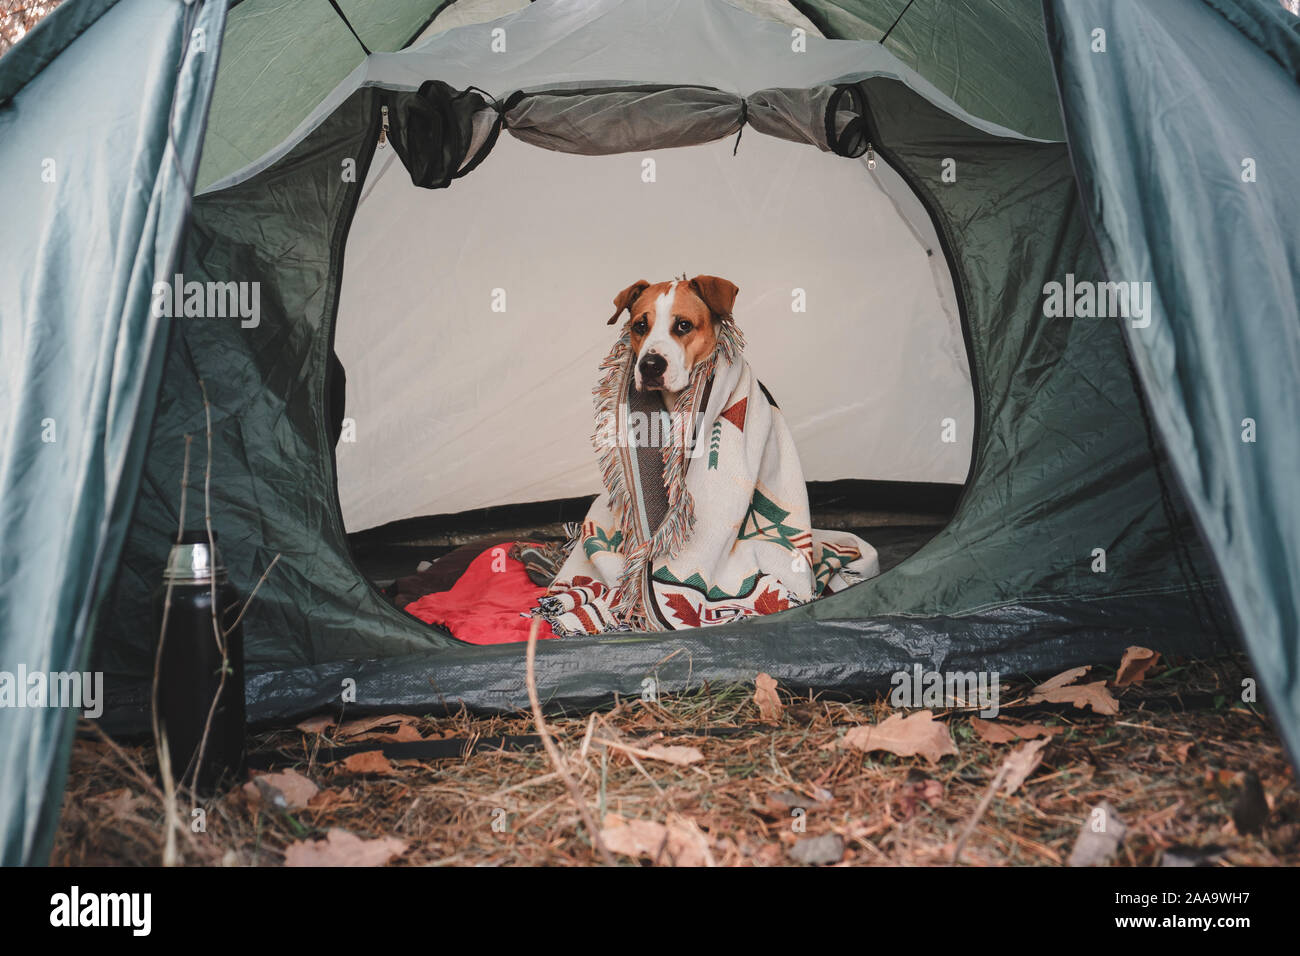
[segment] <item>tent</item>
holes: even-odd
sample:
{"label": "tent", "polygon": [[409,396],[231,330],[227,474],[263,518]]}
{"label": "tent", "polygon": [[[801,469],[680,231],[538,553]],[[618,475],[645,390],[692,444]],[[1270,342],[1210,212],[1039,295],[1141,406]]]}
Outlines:
{"label": "tent", "polygon": [[[517,709],[526,699],[520,646],[469,647],[389,606],[359,571],[346,532],[398,518],[595,493],[581,421],[609,298],[644,269],[661,279],[712,253],[742,276],[738,319],[752,334],[759,374],[781,377],[810,478],[962,484],[951,520],[916,553],[878,578],[785,613],[711,629],[544,642],[537,681],[551,704],[581,707],[640,692],[648,675],[666,692],[769,673],[792,688],[858,693],[911,666],[1033,674],[1117,658],[1132,643],[1192,655],[1243,642],[1292,755],[1300,748],[1300,505],[1284,484],[1300,453],[1299,199],[1286,178],[1300,142],[1300,37],[1292,17],[1264,0],[1185,2],[852,0],[401,2],[68,0],[0,62],[0,166],[11,185],[0,246],[0,667],[104,671],[114,726],[142,726],[151,658],[149,597],[176,529],[186,434],[200,470],[210,415],[212,515],[233,580],[247,594],[278,555],[245,619],[250,717],[275,721],[332,704],[349,678],[361,707]],[[74,723],[71,710],[0,708],[0,840],[3,862],[41,861],[49,851]],[[331,441],[327,376],[332,349],[344,357],[356,445]],[[224,317],[184,315],[185,282],[215,289]],[[154,287],[183,276],[173,311]],[[204,483],[192,469],[190,508]]]}

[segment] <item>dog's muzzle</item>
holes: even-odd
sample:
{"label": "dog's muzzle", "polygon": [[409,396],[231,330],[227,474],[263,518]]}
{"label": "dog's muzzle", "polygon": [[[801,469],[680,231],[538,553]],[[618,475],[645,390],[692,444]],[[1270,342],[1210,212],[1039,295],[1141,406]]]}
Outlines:
{"label": "dog's muzzle", "polygon": [[663,377],[667,369],[667,360],[662,356],[656,353],[650,353],[640,360],[639,366],[643,387],[648,388],[661,388],[663,384]]}

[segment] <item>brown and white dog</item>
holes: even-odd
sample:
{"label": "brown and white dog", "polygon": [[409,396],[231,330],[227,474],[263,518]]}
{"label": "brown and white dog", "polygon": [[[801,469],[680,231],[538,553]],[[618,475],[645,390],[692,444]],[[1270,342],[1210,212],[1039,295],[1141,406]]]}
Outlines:
{"label": "brown and white dog", "polygon": [[727,279],[701,274],[691,280],[677,279],[651,284],[644,279],[632,284],[614,298],[617,310],[607,323],[614,324],[626,309],[631,316],[630,339],[635,356],[635,387],[640,391],[660,391],[667,409],[672,410],[680,393],[689,383],[692,368],[711,354],[717,343],[716,321],[730,315],[738,293],[738,287]]}
{"label": "brown and white dog", "polygon": [[[852,533],[813,530],[806,485],[793,437],[778,406],[743,358],[744,340],[731,317],[738,286],[714,275],[653,283],[640,279],[616,295],[612,325],[627,311],[627,324],[601,365],[601,377],[593,391],[597,428],[594,438],[605,494],[596,495],[555,579],[537,609],[558,636],[599,634],[625,630],[665,631],[718,624],[781,611],[837,591],[879,571],[875,550]],[[672,418],[670,430],[639,429],[634,420]],[[670,415],[656,409],[661,400]]]}

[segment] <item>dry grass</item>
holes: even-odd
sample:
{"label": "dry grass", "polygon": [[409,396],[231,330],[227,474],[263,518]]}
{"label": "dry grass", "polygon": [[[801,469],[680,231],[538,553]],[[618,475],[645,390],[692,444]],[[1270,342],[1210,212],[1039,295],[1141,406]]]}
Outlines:
{"label": "dry grass", "polygon": [[[697,828],[718,865],[791,864],[790,849],[802,837],[834,833],[844,838],[846,864],[946,865],[962,831],[1012,745],[984,743],[971,729],[968,713],[942,711],[960,752],[932,766],[923,759],[844,750],[835,744],[850,726],[881,721],[893,711],[882,701],[851,703],[788,699],[779,726],[759,724],[752,686],[713,689],[657,703],[625,701],[597,716],[594,729],[646,748],[656,743],[697,747],[704,760],[682,767],[591,745],[581,757],[589,716],[547,718],[593,813]],[[1107,800],[1129,826],[1116,863],[1155,866],[1169,847],[1217,845],[1216,865],[1300,864],[1300,795],[1280,744],[1266,722],[1243,706],[1226,706],[1218,669],[1198,664],[1175,669],[1122,692],[1120,715],[1106,718],[1079,709],[1029,716],[1063,728],[1045,749],[1043,762],[1016,795],[995,797],[962,851],[963,865],[1058,865],[1065,861],[1090,807]],[[279,865],[289,844],[339,827],[362,837],[396,836],[408,845],[398,865],[590,865],[598,861],[570,796],[543,752],[481,752],[456,760],[398,761],[391,774],[353,774],[319,759],[324,738],[292,728],[253,736],[253,752],[312,778],[323,791],[309,808],[276,810],[237,789],[206,805],[206,830],[180,840],[180,859],[189,864]],[[156,865],[160,859],[164,817],[161,796],[145,784],[154,762],[146,745],[115,747],[84,736],[76,744],[53,863],[88,865]],[[468,738],[535,733],[530,716],[479,718],[463,714],[413,722],[424,737]],[[1271,809],[1261,834],[1240,835],[1230,819],[1246,770],[1259,774]],[[1152,701],[1180,697],[1210,704],[1198,711],[1150,710]],[[794,806],[805,810],[806,833],[796,832]],[[1016,703],[1004,688],[1004,708]]]}

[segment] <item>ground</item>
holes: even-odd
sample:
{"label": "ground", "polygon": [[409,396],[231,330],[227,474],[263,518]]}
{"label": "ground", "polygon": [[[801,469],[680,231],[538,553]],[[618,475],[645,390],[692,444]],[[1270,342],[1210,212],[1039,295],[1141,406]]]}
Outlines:
{"label": "ground", "polygon": [[[1121,865],[1295,865],[1300,862],[1300,789],[1263,709],[1239,702],[1244,658],[1152,667],[1139,682],[1116,687],[1117,672],[1099,667],[1069,682],[1072,689],[1106,679],[1119,713],[1102,715],[1067,703],[1028,702],[1032,681],[1003,687],[999,727],[1018,719],[1022,735],[1045,727],[1045,744],[989,743],[998,731],[980,724],[969,708],[934,708],[937,725],[911,711],[908,726],[927,730],[915,757],[846,745],[900,712],[883,699],[853,702],[793,698],[783,693],[761,713],[753,685],[711,688],[673,699],[623,701],[594,715],[548,715],[547,722],[580,798],[602,832],[609,858],[623,864],[791,865],[801,863],[948,865],[960,845],[960,865],[1063,865],[1100,805],[1123,822],[1097,859]],[[394,865],[586,865],[602,862],[574,798],[544,750],[479,749],[468,756],[434,760],[399,759],[403,740],[472,741],[538,732],[531,715],[360,718],[343,712],[251,737],[251,762],[277,772],[201,805],[201,815],[181,802],[176,862],[201,865],[279,865],[285,862],[390,862]],[[55,865],[157,865],[164,854],[165,817],[150,743],[112,743],[84,722],[73,751],[68,787],[52,860]],[[901,735],[874,729],[875,739],[901,750]],[[350,758],[326,760],[333,744],[351,745]],[[1030,775],[1015,787],[1016,764]]]}

